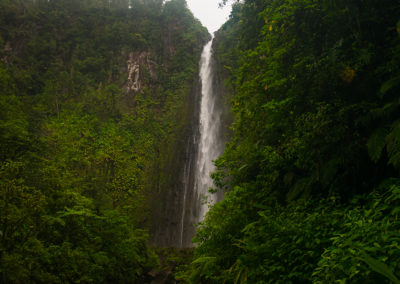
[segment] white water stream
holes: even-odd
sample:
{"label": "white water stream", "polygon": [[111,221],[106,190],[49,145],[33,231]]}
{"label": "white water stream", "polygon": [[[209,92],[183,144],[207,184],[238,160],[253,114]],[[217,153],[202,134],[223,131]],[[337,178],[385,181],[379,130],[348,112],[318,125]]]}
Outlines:
{"label": "white water stream", "polygon": [[216,169],[213,162],[216,158],[222,154],[223,150],[223,144],[221,140],[221,109],[218,105],[217,101],[218,99],[214,91],[214,76],[212,56],[212,39],[204,47],[201,57],[200,66],[201,94],[200,117],[200,125],[199,123],[200,136],[196,160],[195,181],[195,190],[201,204],[197,217],[197,222],[202,221],[210,206],[217,201],[215,195],[208,192],[209,188],[213,186],[213,181],[209,175]]}
{"label": "white water stream", "polygon": [[215,169],[213,162],[222,154],[224,147],[226,130],[223,126],[222,120],[224,107],[220,92],[219,82],[216,80],[214,66],[216,65],[213,53],[211,40],[204,46],[199,64],[199,75],[201,88],[196,88],[192,95],[194,105],[190,124],[190,133],[185,145],[181,150],[183,161],[182,176],[181,183],[173,190],[169,191],[165,199],[167,202],[162,209],[165,214],[158,217],[164,220],[155,230],[154,242],[160,246],[194,247],[191,241],[195,233],[195,226],[203,220],[211,205],[218,201],[221,196],[209,193],[209,189],[214,185],[210,175]]}

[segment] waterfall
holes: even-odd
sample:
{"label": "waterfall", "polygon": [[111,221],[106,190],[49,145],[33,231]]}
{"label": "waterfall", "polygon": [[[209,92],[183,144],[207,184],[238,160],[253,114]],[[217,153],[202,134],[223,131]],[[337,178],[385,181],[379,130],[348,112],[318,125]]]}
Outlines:
{"label": "waterfall", "polygon": [[192,134],[187,144],[186,151],[186,159],[183,172],[182,209],[181,214],[179,247],[193,247],[191,240],[195,233],[195,226],[202,221],[210,206],[219,200],[217,196],[208,192],[213,183],[210,175],[215,169],[213,162],[218,156],[222,154],[224,146],[224,132],[221,122],[221,117],[223,109],[221,99],[217,91],[214,68],[215,64],[213,55],[212,44],[212,38],[204,47],[201,56],[199,74],[200,84],[199,97],[196,101],[196,115],[192,124]]}
{"label": "waterfall", "polygon": [[223,149],[223,145],[221,137],[222,130],[221,125],[221,115],[222,109],[220,105],[219,98],[215,92],[214,75],[214,67],[212,45],[213,40],[210,40],[205,46],[201,55],[200,68],[201,92],[201,98],[199,120],[199,138],[196,161],[195,180],[194,186],[200,205],[198,212],[196,223],[202,221],[210,205],[214,204],[217,200],[217,196],[208,192],[210,187],[214,185],[210,175],[215,169],[213,162],[218,156],[222,154]]}
{"label": "waterfall", "polygon": [[199,77],[201,87],[199,91],[199,96],[196,102],[196,112],[192,126],[192,134],[186,145],[186,159],[183,172],[182,181],[183,186],[182,195],[182,207],[180,224],[179,247],[193,247],[191,240],[195,233],[195,225],[202,221],[209,208],[209,205],[214,204],[218,200],[217,196],[209,193],[208,190],[213,185],[213,181],[209,175],[215,170],[213,162],[218,156],[222,154],[224,145],[224,132],[221,125],[222,103],[217,90],[214,69],[215,65],[212,48],[212,39],[204,46],[199,63]]}
{"label": "waterfall", "polygon": [[152,244],[156,246],[193,247],[192,239],[195,233],[196,225],[202,221],[209,208],[209,204],[213,204],[220,198],[215,194],[211,194],[207,191],[213,184],[210,174],[214,171],[213,161],[222,154],[225,141],[226,127],[222,126],[222,115],[224,107],[220,93],[219,81],[215,77],[214,69],[216,64],[214,59],[211,40],[204,46],[199,63],[199,81],[195,83],[190,98],[191,110],[189,114],[184,137],[177,145],[177,164],[170,164],[177,171],[171,171],[171,174],[176,174],[176,178],[169,176],[172,182],[166,186],[166,190],[161,193],[158,200],[155,204],[154,210],[156,218],[152,231]]}

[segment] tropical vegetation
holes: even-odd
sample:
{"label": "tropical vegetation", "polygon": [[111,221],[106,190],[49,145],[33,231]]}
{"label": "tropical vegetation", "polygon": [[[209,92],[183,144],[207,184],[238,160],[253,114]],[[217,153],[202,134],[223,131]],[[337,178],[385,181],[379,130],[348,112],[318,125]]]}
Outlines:
{"label": "tropical vegetation", "polygon": [[220,75],[230,88],[232,109],[234,120],[232,127],[233,139],[228,144],[224,154],[216,161],[217,170],[213,175],[217,188],[226,192],[224,201],[213,206],[198,230],[195,239],[197,244],[192,264],[181,269],[179,277],[193,283],[400,283],[400,224],[399,220],[400,204],[400,110],[399,106],[400,74],[400,6],[397,1],[319,0],[246,0],[235,3],[229,21],[217,32],[215,46]]}

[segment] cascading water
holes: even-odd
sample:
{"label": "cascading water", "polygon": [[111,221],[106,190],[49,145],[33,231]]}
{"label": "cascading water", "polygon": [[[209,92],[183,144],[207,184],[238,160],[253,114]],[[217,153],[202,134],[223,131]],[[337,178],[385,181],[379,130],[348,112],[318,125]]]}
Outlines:
{"label": "cascading water", "polygon": [[179,247],[190,247],[194,245],[191,242],[195,232],[195,225],[202,221],[209,208],[209,206],[219,200],[217,195],[208,193],[209,189],[213,184],[210,174],[214,171],[214,166],[213,162],[218,156],[222,154],[224,145],[224,132],[221,123],[221,118],[223,107],[216,87],[214,67],[215,65],[212,48],[212,39],[204,47],[201,55],[199,75],[201,86],[200,98],[197,101],[197,115],[193,124],[192,135],[188,142],[186,152],[186,158],[183,174],[182,210],[180,224],[180,234]]}
{"label": "cascading water", "polygon": [[205,45],[201,54],[199,76],[200,86],[194,87],[191,98],[192,106],[187,131],[186,142],[180,145],[182,150],[178,152],[180,156],[177,175],[181,178],[172,183],[163,194],[159,204],[154,210],[158,213],[153,232],[153,244],[157,246],[193,247],[192,239],[195,233],[196,224],[202,221],[208,210],[209,205],[219,200],[218,195],[208,193],[209,188],[214,184],[210,176],[214,169],[213,161],[222,153],[224,148],[226,128],[222,126],[223,103],[219,93],[219,84],[215,78],[214,68],[215,64],[211,40]]}
{"label": "cascading water", "polygon": [[213,181],[209,175],[215,170],[213,162],[218,156],[222,154],[223,146],[221,135],[222,130],[221,125],[221,114],[222,110],[215,92],[214,81],[214,64],[212,55],[212,39],[205,46],[201,55],[200,74],[201,86],[200,121],[199,127],[200,133],[196,162],[195,181],[195,189],[200,205],[198,212],[196,223],[202,221],[208,210],[209,205],[214,204],[217,200],[217,196],[209,193],[209,188],[213,185]]}

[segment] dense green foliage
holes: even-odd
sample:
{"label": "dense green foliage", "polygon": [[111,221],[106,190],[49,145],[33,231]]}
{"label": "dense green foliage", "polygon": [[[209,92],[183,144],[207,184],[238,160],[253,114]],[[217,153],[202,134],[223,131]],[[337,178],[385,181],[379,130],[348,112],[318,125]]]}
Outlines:
{"label": "dense green foliage", "polygon": [[[0,0],[0,233],[0,283],[66,283],[70,282],[121,283],[143,283],[147,272],[157,264],[154,253],[149,250],[147,232],[151,199],[151,189],[163,176],[158,172],[165,160],[168,148],[176,140],[184,120],[190,86],[197,73],[197,64],[202,46],[209,34],[187,9],[185,1],[174,0],[164,4],[160,0],[130,1],[132,9],[128,9],[128,1],[70,0]],[[136,60],[140,66],[140,91],[127,91],[129,60]]]}
{"label": "dense green foliage", "polygon": [[221,157],[216,161],[217,169],[213,176],[217,186],[227,191],[225,200],[212,208],[199,228],[195,239],[197,243],[192,264],[178,276],[193,283],[386,283],[400,283],[400,203],[400,110],[399,106],[400,74],[400,6],[398,1],[340,0],[246,0],[234,4],[230,20],[218,32],[215,45],[220,74],[224,74],[233,94],[232,105],[234,120],[232,128],[234,137]]}

